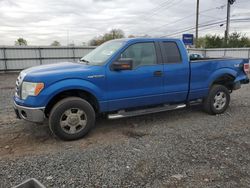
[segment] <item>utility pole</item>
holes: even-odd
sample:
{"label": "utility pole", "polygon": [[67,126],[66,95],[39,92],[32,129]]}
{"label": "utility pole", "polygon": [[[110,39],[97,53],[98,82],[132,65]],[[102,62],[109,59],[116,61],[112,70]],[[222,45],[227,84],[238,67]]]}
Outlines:
{"label": "utility pole", "polygon": [[229,31],[230,25],[230,15],[231,5],[233,5],[236,0],[227,0],[227,18],[226,23],[225,38],[225,46],[228,42]]}
{"label": "utility pole", "polygon": [[195,46],[197,49],[198,45],[198,31],[199,27],[198,29],[199,23],[199,0],[197,0],[196,13],[196,29],[195,42]]}

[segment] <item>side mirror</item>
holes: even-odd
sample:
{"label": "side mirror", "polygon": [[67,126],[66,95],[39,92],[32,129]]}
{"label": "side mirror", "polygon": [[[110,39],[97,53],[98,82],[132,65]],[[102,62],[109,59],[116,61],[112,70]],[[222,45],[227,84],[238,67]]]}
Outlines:
{"label": "side mirror", "polygon": [[114,62],[113,62],[112,66],[112,70],[118,71],[123,70],[132,70],[133,68],[133,60],[130,58],[122,58],[118,60]]}

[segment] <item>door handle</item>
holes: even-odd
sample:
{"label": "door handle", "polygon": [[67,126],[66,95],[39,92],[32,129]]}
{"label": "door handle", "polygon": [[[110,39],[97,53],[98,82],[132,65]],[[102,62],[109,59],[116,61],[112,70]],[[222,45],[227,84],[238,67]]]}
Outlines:
{"label": "door handle", "polygon": [[156,71],[152,74],[155,76],[159,77],[163,75],[163,72],[161,71]]}

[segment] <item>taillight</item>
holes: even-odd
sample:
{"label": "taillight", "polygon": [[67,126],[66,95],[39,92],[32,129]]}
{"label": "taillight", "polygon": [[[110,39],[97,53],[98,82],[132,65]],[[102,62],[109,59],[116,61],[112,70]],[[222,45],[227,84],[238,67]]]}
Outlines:
{"label": "taillight", "polygon": [[244,71],[247,75],[249,72],[249,63],[245,63],[244,66]]}

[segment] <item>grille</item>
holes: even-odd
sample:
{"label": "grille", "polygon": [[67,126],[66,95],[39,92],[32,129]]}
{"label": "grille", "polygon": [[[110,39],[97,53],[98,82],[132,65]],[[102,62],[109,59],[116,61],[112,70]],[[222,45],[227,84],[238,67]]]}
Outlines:
{"label": "grille", "polygon": [[15,94],[16,96],[20,97],[20,92],[21,88],[20,90],[21,84],[21,75],[19,75],[16,81]]}
{"label": "grille", "polygon": [[22,82],[25,76],[25,74],[21,72],[18,77],[16,81],[15,94],[18,98],[19,97],[21,96],[21,88]]}

